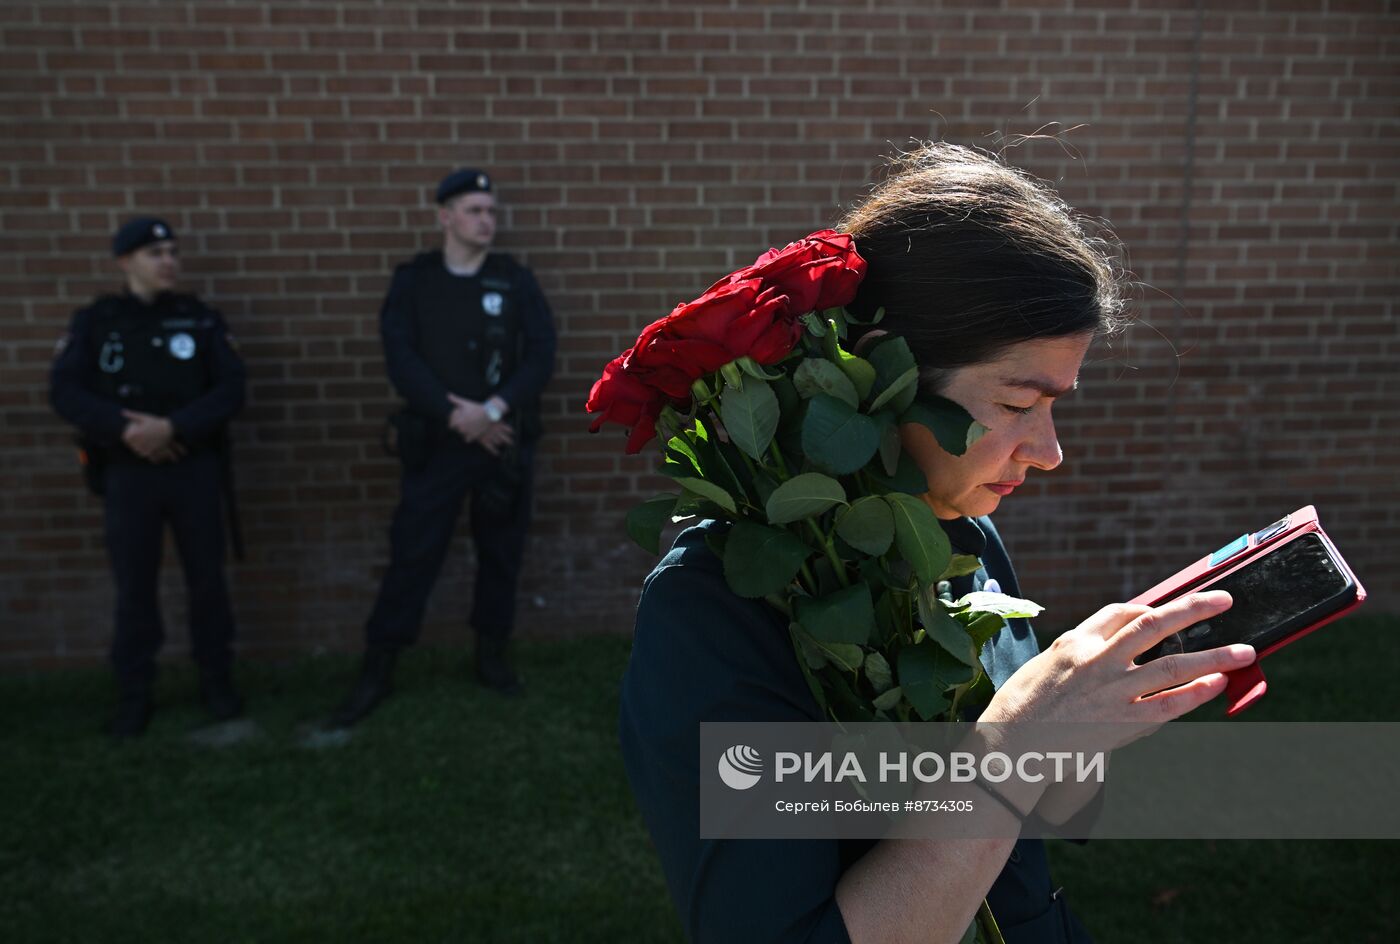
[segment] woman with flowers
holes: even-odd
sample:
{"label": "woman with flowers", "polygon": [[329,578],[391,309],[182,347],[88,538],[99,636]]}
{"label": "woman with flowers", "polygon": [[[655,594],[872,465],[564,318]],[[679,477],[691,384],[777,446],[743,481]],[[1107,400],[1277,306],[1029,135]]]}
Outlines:
{"label": "woman with flowers", "polygon": [[[1102,609],[1039,653],[1010,561],[988,516],[1030,473],[1051,471],[1063,461],[1050,411],[1071,390],[1092,340],[1117,330],[1123,305],[1110,249],[1047,186],[977,151],[936,143],[911,153],[838,226],[763,256],[644,330],[635,345],[608,365],[588,398],[595,430],[608,420],[629,427],[628,453],[659,437],[664,471],[677,487],[629,514],[628,531],[652,548],[667,520],[698,514],[644,583],[622,696],[621,737],[628,774],[687,934],[696,941],[1088,941],[1053,884],[1039,839],[709,840],[698,838],[699,724],[708,721],[1037,721],[1158,723],[1184,714],[1225,689],[1223,672],[1253,661],[1249,647],[1229,647],[1136,665],[1134,659],[1164,637],[1230,606],[1226,593],[1196,594],[1156,609],[1122,604]],[[1006,782],[990,793],[1003,814],[1061,822],[1089,799],[1059,786]]]}

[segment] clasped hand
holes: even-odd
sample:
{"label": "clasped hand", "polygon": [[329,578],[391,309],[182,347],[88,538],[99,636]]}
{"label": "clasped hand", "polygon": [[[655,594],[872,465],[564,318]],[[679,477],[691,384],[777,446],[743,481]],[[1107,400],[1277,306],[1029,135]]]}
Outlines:
{"label": "clasped hand", "polygon": [[483,404],[448,393],[452,409],[448,419],[448,426],[467,442],[480,444],[491,455],[498,455],[501,450],[513,442],[514,431],[510,424],[503,421],[493,423],[485,412]]}
{"label": "clasped hand", "polygon": [[121,436],[123,443],[140,457],[155,464],[163,464],[177,461],[186,455],[186,448],[175,440],[174,427],[167,418],[132,410],[123,410],[122,415],[127,421]]}

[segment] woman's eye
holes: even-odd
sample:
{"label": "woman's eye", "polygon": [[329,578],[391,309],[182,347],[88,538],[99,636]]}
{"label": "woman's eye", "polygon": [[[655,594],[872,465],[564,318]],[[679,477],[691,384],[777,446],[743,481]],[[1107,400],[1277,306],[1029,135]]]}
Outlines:
{"label": "woman's eye", "polygon": [[1026,407],[1020,407],[1009,404],[1000,404],[1003,408],[1013,413],[1020,415],[1026,415],[1032,412],[1034,408],[1034,404]]}

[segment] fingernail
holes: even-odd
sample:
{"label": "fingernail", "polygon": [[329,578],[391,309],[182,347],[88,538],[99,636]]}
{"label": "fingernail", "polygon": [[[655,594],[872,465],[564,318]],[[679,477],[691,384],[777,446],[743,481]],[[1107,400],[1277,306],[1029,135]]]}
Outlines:
{"label": "fingernail", "polygon": [[1229,647],[1230,654],[1233,660],[1240,663],[1246,663],[1253,662],[1256,657],[1255,649],[1251,646],[1246,644],[1234,644]]}

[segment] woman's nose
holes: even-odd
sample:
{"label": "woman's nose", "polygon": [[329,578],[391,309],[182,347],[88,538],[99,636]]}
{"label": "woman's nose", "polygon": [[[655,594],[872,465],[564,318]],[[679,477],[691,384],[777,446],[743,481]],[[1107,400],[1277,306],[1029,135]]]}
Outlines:
{"label": "woman's nose", "polygon": [[1056,433],[1053,421],[1047,413],[1028,438],[1023,441],[1014,454],[1014,458],[1040,470],[1047,471],[1054,469],[1063,462],[1063,454]]}

